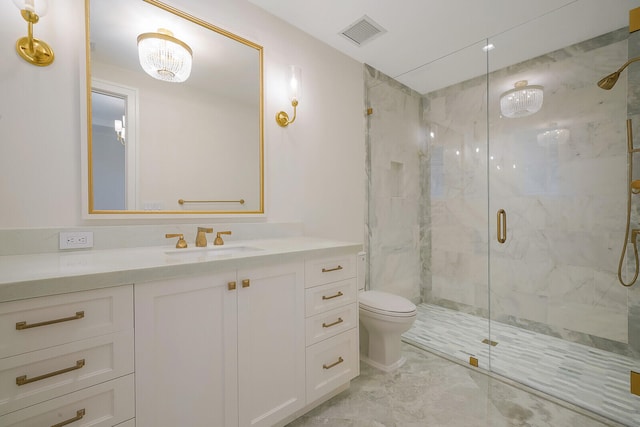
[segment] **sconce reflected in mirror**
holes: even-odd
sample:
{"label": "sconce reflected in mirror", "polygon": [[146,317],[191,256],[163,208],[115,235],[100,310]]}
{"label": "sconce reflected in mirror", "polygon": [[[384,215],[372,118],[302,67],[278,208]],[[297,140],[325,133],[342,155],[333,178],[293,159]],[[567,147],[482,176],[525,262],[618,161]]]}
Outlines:
{"label": "sconce reflected in mirror", "polygon": [[123,120],[114,120],[114,127],[117,141],[121,143],[123,145],[125,145],[126,132],[125,117],[123,114],[122,119]]}
{"label": "sconce reflected in mirror", "polygon": [[288,114],[283,111],[278,112],[276,116],[276,121],[281,127],[285,127],[294,122],[296,118],[296,113],[301,91],[301,68],[294,66],[290,66],[289,72],[288,93],[288,99],[290,100],[293,107],[294,114],[292,119],[290,121]]}
{"label": "sconce reflected in mirror", "polygon": [[28,35],[19,39],[16,43],[16,49],[19,55],[25,60],[33,65],[42,66],[49,66],[54,60],[54,53],[50,46],[43,41],[33,37],[33,24],[36,24],[42,16],[46,14],[48,5],[46,0],[13,0],[14,4],[20,9],[21,15],[28,24]]}

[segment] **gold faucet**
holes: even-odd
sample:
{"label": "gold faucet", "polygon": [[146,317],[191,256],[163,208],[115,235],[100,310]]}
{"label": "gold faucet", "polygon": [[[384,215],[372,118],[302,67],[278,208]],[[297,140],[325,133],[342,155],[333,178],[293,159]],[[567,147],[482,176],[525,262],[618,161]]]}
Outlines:
{"label": "gold faucet", "polygon": [[206,234],[204,233],[212,233],[214,228],[210,228],[198,227],[197,231],[196,242],[196,247],[206,247],[207,245]]}
{"label": "gold faucet", "polygon": [[231,235],[233,233],[230,231],[224,231],[220,232],[217,232],[217,236],[214,242],[214,245],[223,245],[224,243],[224,242],[221,236],[223,234],[227,235]]}
{"label": "gold faucet", "polygon": [[184,238],[183,234],[166,234],[165,237],[168,238],[178,237],[179,239],[176,244],[176,248],[180,248],[179,249],[183,248],[187,248],[187,243],[184,239]]}

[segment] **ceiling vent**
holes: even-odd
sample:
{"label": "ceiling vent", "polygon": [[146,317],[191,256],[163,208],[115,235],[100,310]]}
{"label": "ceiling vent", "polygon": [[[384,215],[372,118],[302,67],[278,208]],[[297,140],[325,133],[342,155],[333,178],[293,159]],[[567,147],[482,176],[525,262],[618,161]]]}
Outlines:
{"label": "ceiling vent", "polygon": [[357,46],[361,46],[366,43],[387,32],[385,29],[366,15],[348,27],[340,33],[341,35],[357,45]]}

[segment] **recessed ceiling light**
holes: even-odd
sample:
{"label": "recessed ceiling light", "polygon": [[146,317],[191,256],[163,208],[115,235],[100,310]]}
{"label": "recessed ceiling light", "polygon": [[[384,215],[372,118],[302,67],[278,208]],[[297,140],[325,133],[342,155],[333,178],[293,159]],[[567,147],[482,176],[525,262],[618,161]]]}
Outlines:
{"label": "recessed ceiling light", "polygon": [[487,52],[494,49],[496,47],[492,44],[490,43],[488,44],[481,49],[486,52]]}

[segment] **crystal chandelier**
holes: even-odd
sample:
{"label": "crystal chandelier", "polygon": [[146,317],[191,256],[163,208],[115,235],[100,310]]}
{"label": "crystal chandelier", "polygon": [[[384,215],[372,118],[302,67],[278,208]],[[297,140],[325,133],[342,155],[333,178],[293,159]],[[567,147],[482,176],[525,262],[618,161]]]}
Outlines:
{"label": "crystal chandelier", "polygon": [[502,94],[500,98],[500,105],[501,113],[504,117],[511,118],[525,117],[533,114],[537,112],[541,109],[543,102],[543,86],[528,85],[528,80],[522,80],[515,83],[514,88]]}
{"label": "crystal chandelier", "polygon": [[192,66],[192,50],[187,44],[174,37],[171,31],[164,29],[158,29],[157,33],[144,33],[139,35],[137,39],[138,43],[139,62],[146,73],[155,78],[163,81],[174,82],[184,82],[189,78]]}

